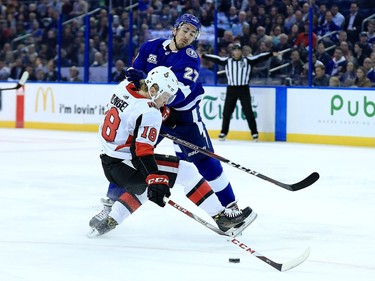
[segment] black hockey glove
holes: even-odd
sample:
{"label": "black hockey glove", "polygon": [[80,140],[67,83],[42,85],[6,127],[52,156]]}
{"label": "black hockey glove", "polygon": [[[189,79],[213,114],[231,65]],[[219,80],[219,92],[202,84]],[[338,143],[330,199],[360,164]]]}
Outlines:
{"label": "black hockey glove", "polygon": [[162,114],[162,124],[168,127],[173,128],[175,127],[178,119],[178,113],[172,108],[165,106],[163,107],[161,107],[160,110]]}
{"label": "black hockey glove", "polygon": [[146,78],[147,76],[142,70],[134,69],[133,67],[129,67],[129,68],[125,70],[125,74],[128,81],[132,82],[138,89],[140,85],[139,82],[139,81]]}
{"label": "black hockey glove", "polygon": [[171,195],[169,187],[169,179],[167,175],[151,174],[149,174],[146,179],[146,182],[148,186],[148,191],[147,193],[149,200],[155,203],[161,207],[165,207],[164,197],[168,197]]}

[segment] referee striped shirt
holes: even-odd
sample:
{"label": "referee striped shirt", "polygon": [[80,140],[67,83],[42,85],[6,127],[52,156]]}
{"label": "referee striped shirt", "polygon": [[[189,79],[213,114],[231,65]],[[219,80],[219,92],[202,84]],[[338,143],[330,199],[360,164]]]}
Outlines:
{"label": "referee striped shirt", "polygon": [[229,86],[245,86],[249,85],[251,77],[252,67],[256,64],[262,61],[266,60],[272,56],[272,52],[265,52],[255,56],[241,57],[238,61],[231,57],[221,57],[216,55],[208,54],[204,54],[203,58],[218,64],[225,66],[225,72],[227,76]]}

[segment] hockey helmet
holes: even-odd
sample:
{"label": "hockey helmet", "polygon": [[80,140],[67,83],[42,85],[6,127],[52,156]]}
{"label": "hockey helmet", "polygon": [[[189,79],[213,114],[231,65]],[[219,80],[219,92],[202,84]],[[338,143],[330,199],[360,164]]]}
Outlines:
{"label": "hockey helmet", "polygon": [[164,93],[168,93],[172,95],[170,99],[173,98],[176,94],[178,90],[178,80],[176,76],[173,71],[169,68],[164,66],[158,66],[151,70],[148,74],[145,80],[145,82],[149,90],[154,84],[157,84],[159,89],[158,90],[156,95],[151,99],[155,100],[156,99]]}
{"label": "hockey helmet", "polygon": [[174,28],[178,29],[184,24],[189,24],[195,27],[197,32],[195,38],[196,39],[198,39],[200,35],[201,28],[201,24],[198,18],[193,15],[189,14],[184,14],[177,18],[177,19],[174,25]]}

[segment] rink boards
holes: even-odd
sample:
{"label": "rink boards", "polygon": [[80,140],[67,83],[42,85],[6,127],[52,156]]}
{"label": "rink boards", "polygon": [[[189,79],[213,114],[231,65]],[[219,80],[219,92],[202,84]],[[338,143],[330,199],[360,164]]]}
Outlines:
{"label": "rink boards", "polygon": [[[251,87],[252,105],[257,122],[261,141],[280,141],[329,144],[338,144],[362,146],[375,146],[375,91],[370,89],[346,88],[327,88],[321,89],[297,87]],[[27,83],[24,87],[18,90],[2,91],[1,95],[0,122],[0,127],[32,128],[43,129],[89,131],[96,131],[99,124],[103,118],[107,103],[114,85],[100,84]],[[201,115],[213,139],[217,136],[221,128],[222,114],[226,91],[226,87],[218,86],[206,86],[204,96],[200,105]],[[250,140],[249,127],[238,100],[237,106],[232,116],[228,138]],[[12,87],[15,83],[0,83],[1,88]]]}

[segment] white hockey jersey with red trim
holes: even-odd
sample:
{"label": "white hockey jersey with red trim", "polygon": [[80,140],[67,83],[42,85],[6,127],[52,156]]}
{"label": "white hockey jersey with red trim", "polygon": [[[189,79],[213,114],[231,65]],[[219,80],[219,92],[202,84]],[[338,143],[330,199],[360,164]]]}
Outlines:
{"label": "white hockey jersey with red trim", "polygon": [[125,159],[129,160],[136,156],[140,157],[154,154],[154,147],[157,141],[162,121],[161,113],[153,101],[140,95],[134,85],[126,80],[125,80],[115,87],[110,101],[107,105],[108,109],[103,122],[99,128],[99,135],[102,152],[114,158]]}

